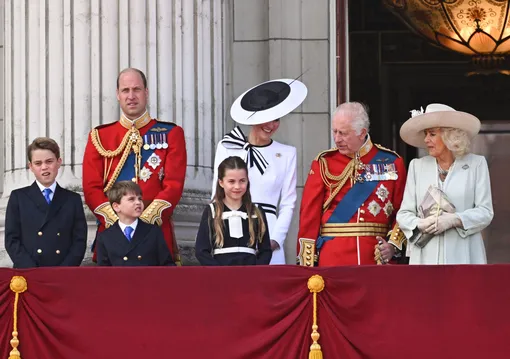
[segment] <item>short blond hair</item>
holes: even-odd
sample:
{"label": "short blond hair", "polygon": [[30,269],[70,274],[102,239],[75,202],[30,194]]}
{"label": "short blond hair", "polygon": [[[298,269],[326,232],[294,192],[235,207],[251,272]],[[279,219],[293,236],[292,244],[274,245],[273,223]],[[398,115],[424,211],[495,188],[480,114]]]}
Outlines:
{"label": "short blond hair", "polygon": [[470,149],[471,141],[466,131],[457,128],[441,127],[441,137],[443,141],[446,146],[453,154],[457,158],[469,153]]}

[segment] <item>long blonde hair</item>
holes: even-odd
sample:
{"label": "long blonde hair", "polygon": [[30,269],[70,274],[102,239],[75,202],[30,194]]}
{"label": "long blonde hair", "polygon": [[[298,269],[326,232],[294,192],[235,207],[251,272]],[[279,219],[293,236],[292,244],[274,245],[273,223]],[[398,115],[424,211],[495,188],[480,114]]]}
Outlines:
{"label": "long blonde hair", "polygon": [[[222,218],[225,194],[223,187],[221,187],[219,183],[225,176],[227,170],[244,170],[248,181],[246,192],[242,197],[242,204],[246,207],[246,211],[248,215],[249,235],[250,237],[249,246],[253,247],[255,243],[256,239],[261,243],[266,230],[266,227],[261,212],[257,206],[252,203],[250,192],[250,185],[248,177],[248,169],[246,163],[239,157],[235,156],[231,156],[222,161],[218,168],[218,181],[216,187],[215,195],[213,201],[215,211],[213,224],[214,230],[214,240],[217,247],[221,248],[224,244],[224,222]],[[258,229],[257,237],[255,234],[255,222]],[[256,219],[251,217],[256,215]]]}

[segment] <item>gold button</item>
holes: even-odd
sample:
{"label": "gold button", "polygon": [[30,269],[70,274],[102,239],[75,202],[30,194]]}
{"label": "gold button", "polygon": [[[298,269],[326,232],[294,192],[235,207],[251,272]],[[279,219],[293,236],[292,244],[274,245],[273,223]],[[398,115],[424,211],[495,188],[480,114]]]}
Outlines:
{"label": "gold button", "polygon": [[60,254],[61,253],[60,250],[56,250],[56,254]]}
{"label": "gold button", "polygon": [[309,244],[307,245],[306,246],[307,249],[311,249],[313,247]]}
{"label": "gold button", "polygon": [[126,261],[128,260],[128,257],[124,256],[126,257],[123,257],[123,260]]}
{"label": "gold button", "polygon": [[306,262],[306,266],[311,266],[311,263],[310,262]]}
{"label": "gold button", "polygon": [[361,209],[360,212],[361,214],[365,214],[365,210]]}
{"label": "gold button", "polygon": [[359,220],[360,222],[364,222],[366,220],[364,218],[360,218]]}
{"label": "gold button", "polygon": [[42,253],[42,249],[37,249],[37,253],[40,254]]}
{"label": "gold button", "polygon": [[43,234],[40,230],[38,233],[38,236],[42,236]]}
{"label": "gold button", "polygon": [[60,236],[60,233],[57,233],[57,236]]}
{"label": "gold button", "polygon": [[143,257],[139,255],[137,258],[139,259],[137,260],[141,260],[142,258]]}
{"label": "gold button", "polygon": [[133,177],[132,180],[132,182],[136,182],[136,178]]}

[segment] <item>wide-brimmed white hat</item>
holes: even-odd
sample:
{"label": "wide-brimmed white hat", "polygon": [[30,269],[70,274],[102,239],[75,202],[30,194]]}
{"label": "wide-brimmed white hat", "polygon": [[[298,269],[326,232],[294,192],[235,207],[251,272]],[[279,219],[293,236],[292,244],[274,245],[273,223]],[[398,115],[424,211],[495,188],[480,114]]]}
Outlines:
{"label": "wide-brimmed white hat", "polygon": [[292,79],[278,79],[265,82],[254,87],[248,90],[238,97],[233,104],[230,111],[232,119],[238,123],[245,125],[255,125],[269,122],[280,118],[286,115],[295,109],[303,102],[307,95],[307,88],[302,82]]}
{"label": "wide-brimmed white hat", "polygon": [[457,111],[451,107],[443,104],[430,104],[424,109],[411,111],[411,117],[400,127],[400,136],[404,142],[415,147],[426,148],[424,140],[425,136],[424,130],[432,128],[444,127],[455,128],[464,130],[471,139],[480,131],[481,124],[478,118],[466,112]]}

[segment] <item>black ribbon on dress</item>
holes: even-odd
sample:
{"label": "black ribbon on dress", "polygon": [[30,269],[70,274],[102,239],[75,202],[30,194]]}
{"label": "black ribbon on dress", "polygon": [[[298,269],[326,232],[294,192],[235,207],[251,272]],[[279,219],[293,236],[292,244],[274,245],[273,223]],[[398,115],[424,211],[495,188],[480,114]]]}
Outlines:
{"label": "black ribbon on dress", "polygon": [[224,136],[220,143],[227,148],[232,149],[242,149],[247,152],[246,161],[249,168],[256,166],[262,175],[263,175],[269,164],[258,149],[248,142],[246,137],[239,126],[236,126],[232,131]]}

